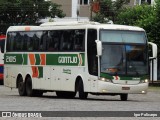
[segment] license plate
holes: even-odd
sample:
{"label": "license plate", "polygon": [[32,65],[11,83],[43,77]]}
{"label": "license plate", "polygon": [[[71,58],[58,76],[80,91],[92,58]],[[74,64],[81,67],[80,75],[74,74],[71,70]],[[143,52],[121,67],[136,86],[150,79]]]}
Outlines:
{"label": "license plate", "polygon": [[122,90],[130,90],[130,87],[122,87]]}

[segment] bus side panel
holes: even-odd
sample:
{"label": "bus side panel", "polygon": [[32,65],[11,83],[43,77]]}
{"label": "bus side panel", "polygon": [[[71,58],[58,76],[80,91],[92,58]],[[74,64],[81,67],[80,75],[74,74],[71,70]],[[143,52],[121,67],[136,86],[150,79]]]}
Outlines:
{"label": "bus side panel", "polygon": [[51,86],[51,90],[59,90],[57,91],[61,90],[61,85],[62,81],[61,78],[62,74],[60,72],[60,67],[58,66],[51,66],[50,68],[50,72]]}
{"label": "bus side panel", "polygon": [[[4,69],[4,76],[5,74],[4,79],[4,85],[8,87],[15,88],[16,86],[17,70],[16,71],[17,67],[13,66],[12,67],[8,66],[5,66]],[[14,71],[14,72],[13,73],[13,71]]]}
{"label": "bus side panel", "polygon": [[75,66],[71,67],[64,67],[66,68],[61,67],[61,72],[59,73],[62,73],[62,78],[61,76],[62,82],[62,88],[60,89],[67,91],[74,91],[75,89],[75,85],[76,79],[79,74],[82,74],[82,69],[84,68],[80,67]]}
{"label": "bus side panel", "polygon": [[4,85],[8,87],[11,87],[11,80],[9,75],[8,74],[9,67],[5,66],[4,67]]}
{"label": "bus side panel", "polygon": [[43,66],[43,75],[38,78],[37,80],[37,84],[38,88],[45,90],[51,90],[51,85],[50,72],[50,66]]}

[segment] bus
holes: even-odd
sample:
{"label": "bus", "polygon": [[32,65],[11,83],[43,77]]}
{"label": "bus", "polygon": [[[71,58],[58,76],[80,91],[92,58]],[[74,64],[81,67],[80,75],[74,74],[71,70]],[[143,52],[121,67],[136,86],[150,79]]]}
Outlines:
{"label": "bus", "polygon": [[0,84],[3,84],[3,74],[4,60],[4,50],[5,40],[6,36],[2,34],[0,34]]}
{"label": "bus", "polygon": [[[149,77],[149,66],[148,43],[145,31],[144,29],[137,27],[120,25],[106,24],[102,24],[95,22],[87,22],[73,21],[71,22],[54,22],[44,23],[39,26],[12,26],[8,28],[4,57],[4,85],[11,88],[18,88],[19,96],[42,96],[44,92],[56,92],[57,97],[74,98],[77,92],[80,99],[87,99],[88,94],[97,95],[120,95],[120,100],[124,101],[128,100],[128,94],[143,94],[147,93]],[[154,53],[151,59],[157,57]],[[157,50],[153,47],[153,53]]]}

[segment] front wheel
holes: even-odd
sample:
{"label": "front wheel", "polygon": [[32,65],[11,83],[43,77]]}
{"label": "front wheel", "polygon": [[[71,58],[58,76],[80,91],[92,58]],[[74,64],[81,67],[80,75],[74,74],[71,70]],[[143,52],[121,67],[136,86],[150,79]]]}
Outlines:
{"label": "front wheel", "polygon": [[121,101],[127,101],[128,97],[128,94],[121,94],[120,97]]}
{"label": "front wheel", "polygon": [[79,83],[78,88],[79,94],[79,98],[82,99],[87,99],[88,95],[88,93],[86,92],[84,92],[84,86],[82,80],[80,80]]}

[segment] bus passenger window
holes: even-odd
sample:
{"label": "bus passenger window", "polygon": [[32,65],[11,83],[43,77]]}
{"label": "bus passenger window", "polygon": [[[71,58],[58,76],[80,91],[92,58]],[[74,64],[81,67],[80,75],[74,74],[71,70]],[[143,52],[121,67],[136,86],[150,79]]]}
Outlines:
{"label": "bus passenger window", "polygon": [[33,50],[33,42],[29,37],[29,40],[27,42],[27,47],[29,51]]}
{"label": "bus passenger window", "polygon": [[24,34],[23,41],[23,50],[26,51],[27,49],[27,43],[28,39],[29,39],[27,34]]}
{"label": "bus passenger window", "polygon": [[40,40],[37,36],[36,33],[35,33],[32,38],[33,40],[33,44],[34,42],[33,47],[34,45],[33,50],[38,50],[39,48],[39,44]]}
{"label": "bus passenger window", "polygon": [[80,51],[84,50],[84,46],[85,36],[85,30],[77,30],[76,33],[74,41],[74,50],[76,50]]}
{"label": "bus passenger window", "polygon": [[7,44],[7,53],[9,51],[13,51],[15,39],[14,41],[15,34],[14,31],[13,33],[8,33],[7,36],[7,41],[8,39]]}
{"label": "bus passenger window", "polygon": [[54,49],[55,51],[59,50],[60,45],[61,31],[55,31],[54,34],[53,39],[54,37]]}
{"label": "bus passenger window", "polygon": [[48,38],[47,46],[47,50],[52,51],[54,50],[54,37],[53,36],[54,32],[53,31],[49,31]]}
{"label": "bus passenger window", "polygon": [[17,33],[14,39],[15,40],[14,43],[14,50],[18,51],[22,49],[22,41],[23,37],[22,37],[20,32],[17,32]]}
{"label": "bus passenger window", "polygon": [[41,36],[40,49],[43,50],[47,50],[48,45],[47,47],[48,37],[48,31],[44,31],[42,37]]}
{"label": "bus passenger window", "polygon": [[68,50],[68,45],[69,35],[67,31],[64,31],[62,36],[61,39],[61,50],[66,51]]}

